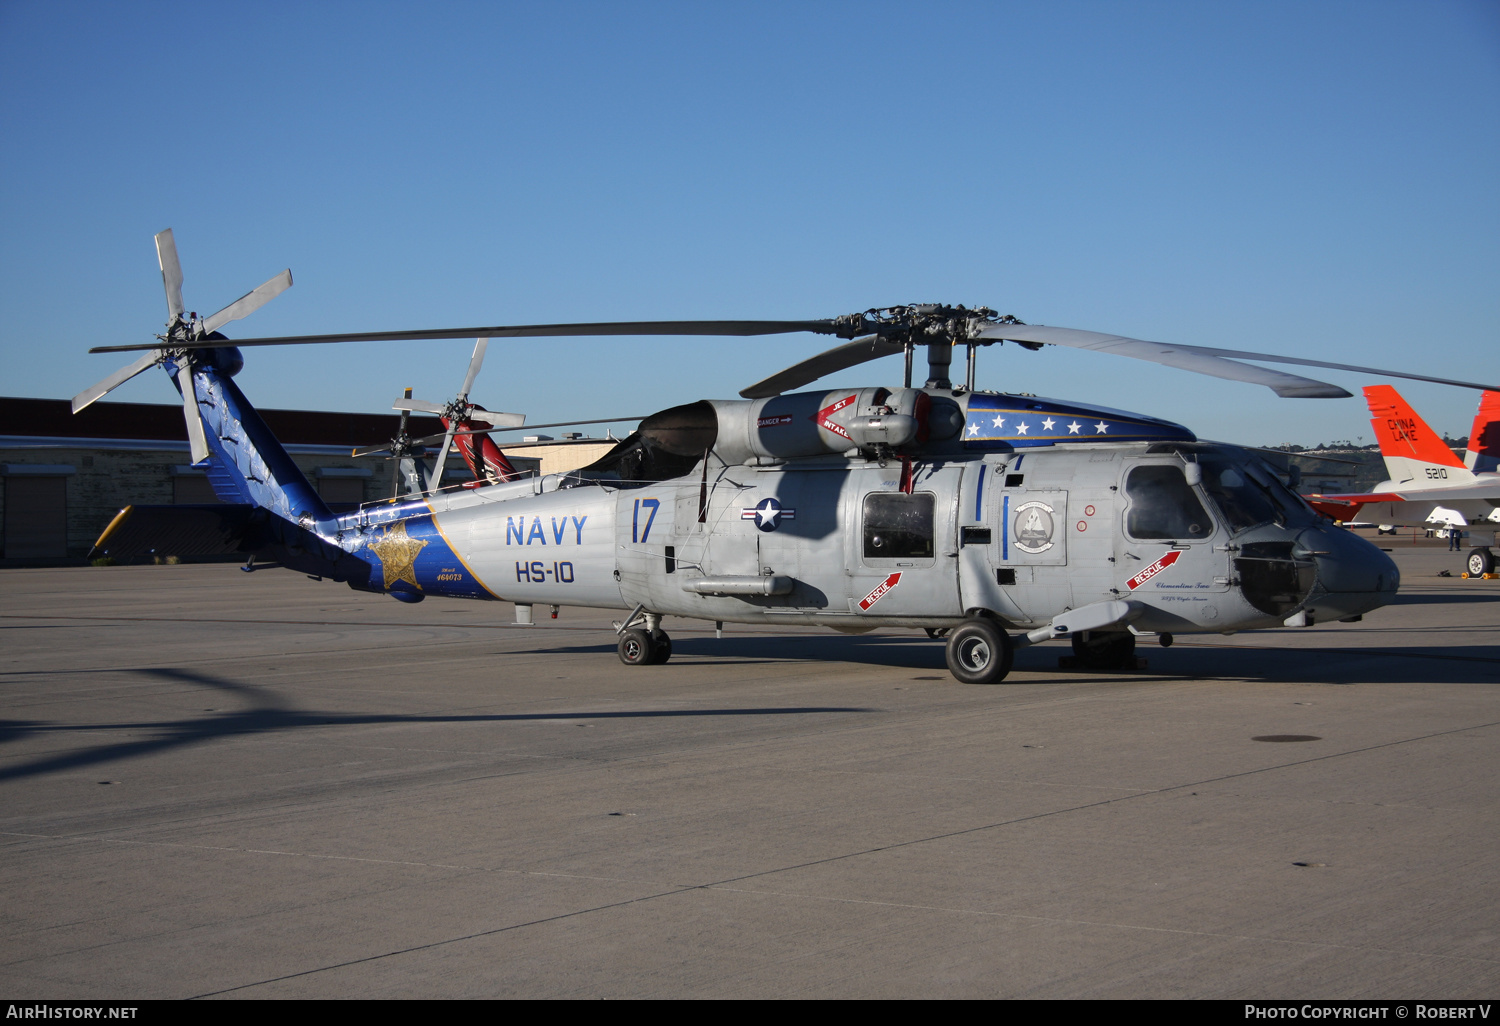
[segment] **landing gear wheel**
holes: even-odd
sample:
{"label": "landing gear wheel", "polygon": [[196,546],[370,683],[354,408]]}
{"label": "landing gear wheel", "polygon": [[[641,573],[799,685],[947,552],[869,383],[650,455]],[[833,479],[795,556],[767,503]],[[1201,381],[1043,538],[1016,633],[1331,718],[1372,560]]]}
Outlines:
{"label": "landing gear wheel", "polygon": [[1089,631],[1072,634],[1071,641],[1076,663],[1079,668],[1094,670],[1117,670],[1134,668],[1136,636],[1128,631]]}
{"label": "landing gear wheel", "polygon": [[961,682],[971,684],[994,684],[1004,679],[1012,667],[1014,647],[1009,635],[997,624],[987,619],[977,618],[966,621],[953,630],[948,639],[946,650],[946,661],[952,675]]}
{"label": "landing gear wheel", "polygon": [[1495,560],[1493,553],[1487,548],[1473,548],[1469,554],[1467,560],[1467,568],[1471,577],[1478,577],[1484,574],[1494,572]]}
{"label": "landing gear wheel", "polygon": [[649,663],[658,665],[667,663],[672,654],[672,641],[665,631],[657,630],[650,635],[654,650]]}
{"label": "landing gear wheel", "polygon": [[655,661],[656,646],[650,634],[643,630],[634,628],[622,632],[618,646],[619,657],[624,664],[633,666],[650,664]]}

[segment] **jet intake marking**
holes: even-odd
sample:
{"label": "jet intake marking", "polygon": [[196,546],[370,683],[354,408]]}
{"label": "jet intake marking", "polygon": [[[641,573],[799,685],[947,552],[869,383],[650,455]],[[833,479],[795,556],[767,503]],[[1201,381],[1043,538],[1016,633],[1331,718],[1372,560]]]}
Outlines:
{"label": "jet intake marking", "polygon": [[773,497],[762,500],[757,506],[749,508],[741,508],[741,520],[754,520],[758,529],[764,532],[775,531],[783,519],[795,519],[797,510],[782,507],[777,499]]}
{"label": "jet intake marking", "polygon": [[531,516],[528,530],[527,516],[506,517],[506,544],[525,545],[537,544],[546,545],[550,536],[554,545],[562,545],[566,541],[579,545],[583,544],[582,532],[587,516],[579,517],[575,516],[551,517],[550,531],[544,527],[541,516]]}
{"label": "jet intake marking", "polygon": [[899,583],[903,572],[897,571],[889,575],[885,580],[858,603],[859,607],[862,611],[867,611],[887,593]]}
{"label": "jet intake marking", "polygon": [[815,420],[819,427],[852,441],[851,437],[846,429],[832,419],[833,414],[837,413],[856,401],[857,395],[850,395],[833,404],[818,411]]}
{"label": "jet intake marking", "polygon": [[1155,562],[1138,573],[1127,582],[1128,589],[1133,591],[1174,564],[1182,554],[1181,550],[1171,550]]}

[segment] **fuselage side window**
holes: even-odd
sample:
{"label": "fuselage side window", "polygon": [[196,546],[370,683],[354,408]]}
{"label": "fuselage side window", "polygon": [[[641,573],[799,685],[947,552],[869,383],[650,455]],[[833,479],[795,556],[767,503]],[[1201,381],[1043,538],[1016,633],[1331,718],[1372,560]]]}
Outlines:
{"label": "fuselage side window", "polygon": [[863,501],[863,550],[865,558],[932,558],[934,550],[934,497],[932,493],[907,494],[897,493],[870,493]]}
{"label": "fuselage side window", "polygon": [[1131,470],[1126,479],[1126,490],[1130,503],[1127,519],[1127,533],[1134,538],[1146,540],[1190,540],[1206,538],[1213,533],[1213,521],[1186,480],[1180,467],[1175,465],[1143,465]]}

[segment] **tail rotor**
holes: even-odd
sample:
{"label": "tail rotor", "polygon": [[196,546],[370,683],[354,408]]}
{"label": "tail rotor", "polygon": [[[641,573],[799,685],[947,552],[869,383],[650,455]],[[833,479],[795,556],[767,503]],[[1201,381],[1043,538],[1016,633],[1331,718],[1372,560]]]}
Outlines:
{"label": "tail rotor", "polygon": [[291,271],[285,270],[216,313],[202,319],[186,313],[182,295],[183,276],[172,230],[168,228],[158,234],[155,239],[169,317],[165,332],[157,336],[162,344],[74,397],[71,408],[75,414],[137,375],[157,365],[168,365],[182,393],[185,422],[194,465],[202,462],[210,455],[193,382],[194,356],[186,344],[211,337],[225,324],[249,315],[292,285]]}

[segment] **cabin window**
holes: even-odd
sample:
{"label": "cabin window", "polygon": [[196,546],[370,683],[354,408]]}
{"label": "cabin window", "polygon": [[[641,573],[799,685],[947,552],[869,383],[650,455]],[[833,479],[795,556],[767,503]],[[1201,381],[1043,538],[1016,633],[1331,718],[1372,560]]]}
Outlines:
{"label": "cabin window", "polygon": [[934,550],[934,497],[932,493],[908,494],[898,493],[873,493],[866,496],[863,505],[863,549],[865,558],[932,558]]}
{"label": "cabin window", "polygon": [[1213,533],[1213,522],[1185,478],[1181,468],[1175,465],[1144,465],[1131,470],[1126,481],[1126,490],[1130,503],[1127,519],[1127,532],[1131,537],[1146,540],[1190,540],[1206,538]]}

